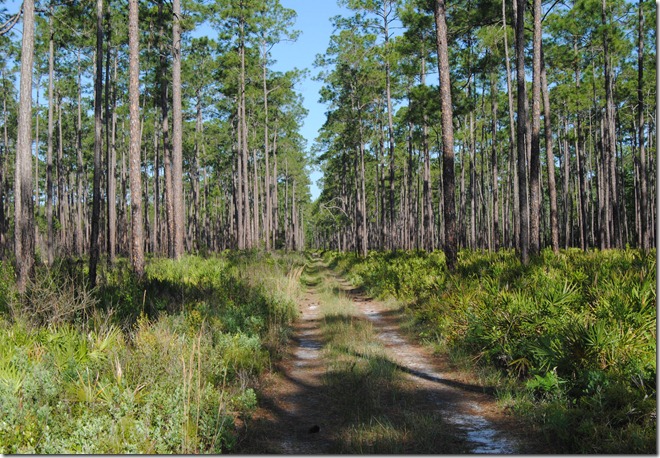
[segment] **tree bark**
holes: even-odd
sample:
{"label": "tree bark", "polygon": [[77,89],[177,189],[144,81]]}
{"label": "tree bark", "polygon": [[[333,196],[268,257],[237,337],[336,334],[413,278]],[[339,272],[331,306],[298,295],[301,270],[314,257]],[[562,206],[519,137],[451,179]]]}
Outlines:
{"label": "tree bark", "polygon": [[138,0],[129,0],[129,101],[130,135],[129,155],[130,165],[129,170],[131,197],[131,258],[133,269],[137,277],[141,279],[144,275],[143,226],[142,215],[140,145],[139,87],[139,55]]}
{"label": "tree bark", "polygon": [[516,72],[518,100],[517,135],[517,149],[519,189],[519,198],[520,206],[519,210],[520,234],[520,246],[518,247],[520,251],[521,261],[524,265],[529,264],[529,218],[526,185],[527,170],[526,165],[526,135],[527,137],[526,108],[525,66],[524,63],[525,54],[524,23],[524,16],[526,4],[526,0],[516,0],[517,4],[516,33]]}
{"label": "tree bark", "polygon": [[618,241],[620,233],[620,227],[618,215],[618,202],[616,180],[615,150],[616,140],[615,111],[613,95],[613,83],[611,73],[611,68],[610,41],[608,29],[609,25],[607,19],[607,4],[606,0],[602,0],[603,49],[605,92],[606,105],[605,110],[603,145],[603,158],[606,182],[607,189],[605,206],[607,216],[601,224],[607,224],[609,234],[605,243],[604,247],[609,248]]}
{"label": "tree bark", "polygon": [[49,74],[48,97],[48,125],[47,129],[48,135],[47,141],[46,190],[47,195],[46,200],[47,245],[47,263],[50,267],[54,261],[54,242],[53,219],[53,147],[54,121],[54,97],[53,93],[54,87],[54,41],[53,22],[54,10],[51,4],[49,19]]}
{"label": "tree bark", "polygon": [[639,0],[638,5],[638,60],[637,117],[640,181],[640,209],[641,229],[638,244],[645,253],[650,249],[650,243],[648,217],[648,190],[646,164],[647,164],[644,134],[644,108],[643,85],[644,32],[644,24],[643,1]]}
{"label": "tree bark", "polygon": [[34,50],[34,0],[23,0],[23,32],[21,58],[20,98],[18,116],[15,179],[15,244],[17,287],[19,294],[25,294],[28,280],[32,274],[34,266],[34,216],[33,201],[31,136],[32,120],[32,77]]}
{"label": "tree bark", "polygon": [[540,182],[539,178],[540,170],[540,140],[541,68],[541,50],[542,42],[541,17],[542,13],[541,0],[534,0],[533,7],[534,25],[533,30],[533,72],[532,95],[532,120],[531,143],[530,180],[530,253],[533,255],[538,255],[540,251]]}
{"label": "tree bark", "polygon": [[108,7],[107,18],[108,23],[107,30],[108,34],[107,45],[106,70],[106,117],[105,121],[106,125],[106,153],[107,175],[106,184],[107,188],[106,192],[107,206],[107,238],[106,243],[108,260],[107,258],[108,265],[113,265],[116,252],[117,235],[116,180],[116,92],[117,70],[118,65],[116,54],[114,60],[112,86],[110,83],[110,73],[111,27]]}
{"label": "tree bark", "polygon": [[[512,75],[509,56],[509,50],[507,37],[506,18],[506,1],[502,0],[502,7],[503,29],[507,86],[509,121],[509,172],[512,195],[511,199],[513,203],[512,221],[513,233],[513,246],[520,247],[520,225],[519,221],[520,211],[519,184],[517,161],[517,152],[515,132],[513,95],[512,82]],[[515,8],[515,0],[513,2]]]}
{"label": "tree bark", "polygon": [[99,242],[100,210],[101,198],[100,181],[102,172],[101,167],[102,141],[102,95],[103,85],[102,81],[103,75],[103,0],[97,0],[96,3],[97,22],[96,27],[96,64],[94,108],[95,131],[94,142],[94,160],[93,183],[93,204],[91,222],[90,256],[89,265],[89,273],[90,285],[93,289],[96,284],[97,267],[99,255]]}
{"label": "tree bark", "polygon": [[173,103],[173,134],[172,167],[174,218],[174,259],[180,259],[183,255],[185,250],[184,243],[184,214],[183,189],[182,126],[182,105],[181,82],[181,32],[180,28],[181,14],[180,0],[173,0],[173,62],[172,67]]}
{"label": "tree bark", "polygon": [[559,234],[558,219],[557,196],[555,169],[555,158],[553,148],[553,141],[550,102],[543,50],[541,48],[541,89],[543,98],[544,114],[544,126],[548,173],[548,184],[550,203],[550,225],[552,249],[556,254],[559,249]]}
{"label": "tree bark", "polygon": [[492,211],[493,249],[496,253],[499,249],[500,230],[499,223],[499,204],[498,200],[499,196],[498,181],[499,183],[498,174],[497,139],[497,124],[498,110],[497,89],[496,74],[491,72],[491,93],[492,113],[491,136],[492,134],[491,145],[491,157],[492,179],[492,190],[493,198]]}
{"label": "tree bark", "polygon": [[77,211],[75,224],[76,230],[76,256],[82,256],[84,249],[83,223],[84,219],[83,214],[84,191],[83,176],[83,167],[84,169],[82,146],[82,85],[81,78],[82,74],[80,50],[78,52],[78,93],[76,139],[77,164],[76,173],[77,196],[76,207]]}
{"label": "tree bark", "polygon": [[436,0],[434,4],[434,12],[436,27],[436,44],[438,52],[438,63],[442,117],[443,165],[443,192],[445,219],[445,241],[444,245],[448,268],[454,270],[457,258],[456,228],[455,217],[454,164],[453,111],[452,104],[446,21],[445,14],[445,0]]}

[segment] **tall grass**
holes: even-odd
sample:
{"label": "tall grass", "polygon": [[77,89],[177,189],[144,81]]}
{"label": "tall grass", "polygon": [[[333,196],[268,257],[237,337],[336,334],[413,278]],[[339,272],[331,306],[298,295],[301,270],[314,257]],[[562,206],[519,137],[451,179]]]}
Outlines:
{"label": "tall grass", "polygon": [[518,388],[514,404],[519,414],[529,415],[546,433],[550,441],[558,437],[561,451],[596,453],[654,453],[656,448],[656,329],[655,252],[646,255],[636,250],[581,251],[568,250],[555,254],[547,250],[527,266],[521,265],[513,250],[490,253],[461,251],[456,272],[447,272],[442,253],[372,253],[362,260],[351,255],[325,253],[326,259],[347,274],[355,284],[362,286],[375,295],[396,297],[407,303],[422,337],[456,354],[467,354],[481,366],[488,366],[506,375]]}
{"label": "tall grass", "polygon": [[[69,266],[39,273],[27,296],[18,298],[11,283],[0,283],[0,304],[5,304],[0,311],[0,453],[218,453],[231,451],[239,439],[238,425],[250,416],[258,403],[251,383],[275,355],[291,320],[295,315],[295,298],[300,259],[252,253],[204,259],[190,256],[180,261],[153,260],[147,265],[145,281],[140,282],[131,276],[122,260],[114,270],[106,272],[98,289],[89,292],[79,280],[85,276]],[[3,264],[1,271],[11,269]]]}

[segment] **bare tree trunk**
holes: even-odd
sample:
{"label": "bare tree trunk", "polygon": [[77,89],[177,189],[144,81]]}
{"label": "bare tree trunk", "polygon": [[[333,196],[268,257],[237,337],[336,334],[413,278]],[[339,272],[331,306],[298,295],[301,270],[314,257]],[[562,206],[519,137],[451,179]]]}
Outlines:
{"label": "bare tree trunk", "polygon": [[[613,96],[613,83],[611,75],[611,56],[609,51],[610,43],[607,19],[607,9],[606,0],[602,0],[603,49],[606,108],[605,111],[603,145],[603,158],[605,170],[609,168],[606,185],[608,186],[609,199],[606,196],[606,205],[607,217],[605,222],[610,230],[610,235],[607,239],[606,246],[608,248],[618,241],[619,232],[618,203],[616,180],[615,151],[616,134],[615,119],[615,112]],[[610,217],[612,221],[610,225]]]}
{"label": "bare tree trunk", "polygon": [[94,108],[95,129],[94,146],[93,196],[93,205],[91,223],[90,257],[89,262],[89,274],[90,284],[92,288],[96,285],[97,266],[99,255],[99,227],[101,196],[100,184],[101,174],[102,134],[102,97],[103,85],[102,81],[103,75],[103,0],[96,0],[96,7],[97,18],[96,31],[96,64]]}
{"label": "bare tree trunk", "polygon": [[172,168],[174,219],[174,258],[179,259],[184,253],[184,223],[185,225],[183,194],[182,121],[181,68],[181,33],[180,29],[181,13],[180,0],[173,0],[173,63],[172,67],[173,105],[173,135]]}
{"label": "bare tree trunk", "polygon": [[202,109],[201,90],[197,89],[196,122],[195,145],[193,162],[191,174],[192,182],[193,203],[192,212],[193,210],[192,226],[194,237],[194,248],[199,250],[201,237],[200,230],[200,223],[199,219],[200,205],[200,171],[199,161],[202,139],[203,120],[202,119]]}
{"label": "bare tree trunk", "polygon": [[640,207],[641,229],[638,244],[645,253],[650,249],[650,243],[648,217],[648,189],[646,164],[647,164],[644,133],[644,108],[643,85],[644,32],[644,24],[643,1],[639,0],[638,5],[638,80],[637,95],[638,99],[637,110],[637,118],[639,157],[640,195]]}
{"label": "bare tree trunk", "polygon": [[108,260],[107,258],[108,265],[113,265],[116,253],[117,235],[116,180],[116,90],[117,72],[118,64],[116,55],[114,56],[112,86],[110,83],[110,68],[111,46],[110,48],[111,27],[109,17],[109,7],[106,14],[108,24],[107,28],[108,36],[108,45],[106,61],[106,146],[107,179],[106,184],[107,188],[106,192],[107,206],[107,241],[106,245]]}
{"label": "bare tree trunk", "polygon": [[491,136],[492,134],[491,145],[491,156],[492,178],[492,192],[493,196],[492,205],[492,211],[493,249],[496,253],[499,249],[500,230],[499,226],[498,193],[498,161],[496,144],[497,142],[497,123],[498,111],[496,73],[491,73],[491,93],[492,113]]}
{"label": "bare tree trunk", "polygon": [[548,183],[550,202],[550,224],[552,247],[555,254],[559,249],[559,233],[558,220],[557,197],[555,170],[555,158],[553,148],[553,141],[549,95],[543,51],[541,48],[541,89],[543,97],[544,113],[544,126],[548,173]]}
{"label": "bare tree trunk", "polygon": [[[395,191],[395,145],[394,140],[393,111],[391,97],[391,72],[389,56],[385,57],[386,97],[388,121],[389,155],[389,208],[388,237],[387,248],[394,249],[393,235],[395,226],[395,199],[394,195]],[[384,41],[386,50],[389,45],[389,27],[388,14],[384,11],[382,16],[384,29]],[[387,2],[383,2],[383,8],[387,8]]]}
{"label": "bare tree trunk", "polygon": [[436,43],[438,51],[438,63],[442,117],[443,161],[443,190],[445,222],[445,252],[448,268],[454,270],[457,258],[455,211],[454,170],[453,110],[452,104],[446,21],[445,16],[445,0],[435,0],[434,11],[436,27]]}
{"label": "bare tree trunk", "polygon": [[51,4],[49,19],[49,74],[48,97],[48,126],[46,180],[46,194],[47,192],[46,205],[47,237],[47,263],[50,267],[54,261],[54,243],[53,220],[53,183],[52,179],[53,173],[53,151],[54,117],[54,97],[53,93],[54,85],[54,59],[53,20],[54,10]]}
{"label": "bare tree trunk", "polygon": [[144,274],[144,261],[141,184],[140,143],[139,89],[139,55],[138,0],[129,0],[129,99],[130,121],[130,145],[129,149],[130,163],[129,169],[131,196],[131,257],[133,269],[138,278],[142,278]]}
{"label": "bare tree trunk", "polygon": [[18,117],[15,177],[15,244],[17,287],[20,294],[25,293],[28,280],[32,274],[34,266],[34,222],[31,150],[32,104],[32,78],[34,47],[34,0],[23,0],[23,33],[21,57],[20,97]]}
{"label": "bare tree trunk", "polygon": [[6,145],[5,154],[0,155],[0,259],[4,258],[7,241],[7,223],[6,216],[8,212],[6,208],[7,202],[8,187],[7,178],[7,167],[9,160],[9,148],[8,123],[7,98],[8,96],[5,78],[3,74],[2,78],[3,86],[3,135],[4,145]]}
{"label": "bare tree trunk", "polygon": [[267,74],[267,54],[264,49],[263,69],[262,67],[263,79],[263,92],[264,114],[264,150],[265,172],[265,234],[266,250],[271,251],[272,223],[272,189],[270,173],[269,146],[269,133],[268,126],[269,122],[268,103]]}
{"label": "bare tree trunk", "polygon": [[360,171],[360,189],[359,189],[361,197],[358,201],[359,203],[359,221],[360,225],[359,236],[359,252],[361,256],[366,256],[368,251],[368,234],[366,208],[366,183],[364,153],[365,147],[363,137],[363,129],[362,122],[360,119],[360,142],[359,149]]}
{"label": "bare tree trunk", "polygon": [[58,214],[60,229],[60,246],[66,253],[69,247],[68,242],[68,211],[67,207],[68,201],[65,179],[66,174],[63,159],[63,137],[62,120],[61,97],[59,91],[56,97],[58,117],[58,145],[57,168],[57,173],[58,189],[57,193],[58,201]]}
{"label": "bare tree trunk", "polygon": [[526,138],[527,134],[526,113],[526,103],[525,70],[524,59],[525,55],[524,22],[524,16],[526,4],[526,0],[516,0],[517,4],[516,37],[516,53],[518,105],[517,130],[517,140],[519,191],[520,211],[519,215],[520,229],[520,248],[521,262],[526,265],[529,261],[529,218],[526,185],[527,168],[526,167]]}
{"label": "bare tree trunk", "polygon": [[163,0],[160,0],[158,4],[159,38],[159,71],[158,80],[159,84],[163,146],[163,155],[165,199],[165,206],[167,233],[167,256],[171,258],[175,258],[174,247],[175,230],[174,213],[174,196],[172,174],[172,154],[171,156],[172,145],[169,133],[169,110],[168,97],[167,66],[164,25]]}
{"label": "bare tree trunk", "polygon": [[278,173],[277,169],[278,165],[277,156],[277,144],[278,134],[277,127],[275,127],[273,143],[273,160],[274,160],[272,181],[273,185],[273,238],[272,245],[274,249],[276,246],[277,234],[279,230],[279,211],[278,188]]}
{"label": "bare tree trunk", "polygon": [[539,178],[540,170],[540,141],[541,69],[541,50],[542,42],[541,17],[542,13],[541,0],[534,0],[533,4],[534,10],[533,55],[532,111],[531,150],[530,174],[530,252],[534,255],[538,255],[540,251],[539,241],[540,239],[540,182]]}
{"label": "bare tree trunk", "polygon": [[[35,218],[39,216],[39,198],[40,194],[39,185],[39,162],[40,140],[40,99],[41,73],[37,73],[36,91],[36,103],[34,110],[36,116],[34,141],[35,145],[34,150],[34,197],[33,195]],[[35,247],[39,246],[39,229],[38,224],[34,224]]]}
{"label": "bare tree trunk", "polygon": [[[521,213],[520,208],[518,167],[516,166],[517,162],[517,153],[514,120],[514,106],[513,99],[512,78],[510,64],[506,24],[506,1],[502,0],[502,14],[503,22],[505,58],[509,115],[509,173],[512,184],[511,188],[513,193],[512,199],[513,203],[512,221],[513,231],[513,246],[520,247],[520,227],[519,218]],[[516,5],[516,1],[513,0],[514,10],[517,10]]]}
{"label": "bare tree trunk", "polygon": [[81,74],[82,76],[80,49],[78,52],[78,97],[77,112],[78,114],[76,132],[76,139],[77,165],[76,173],[77,199],[76,205],[77,213],[75,222],[76,232],[76,256],[83,256],[83,247],[84,243],[83,238],[83,197],[84,193],[83,178],[83,169],[82,136],[82,104],[81,95],[82,91]]}

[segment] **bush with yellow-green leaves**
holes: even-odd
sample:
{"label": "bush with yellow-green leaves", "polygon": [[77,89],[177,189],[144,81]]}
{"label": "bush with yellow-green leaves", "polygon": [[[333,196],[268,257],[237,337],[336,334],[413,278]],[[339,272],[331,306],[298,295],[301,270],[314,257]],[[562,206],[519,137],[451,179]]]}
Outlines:
{"label": "bush with yellow-green leaves", "polygon": [[516,406],[519,412],[530,415],[562,451],[594,453],[656,453],[656,263],[655,250],[647,254],[632,249],[582,252],[571,248],[555,253],[546,249],[527,266],[522,265],[514,251],[484,252],[460,251],[456,271],[448,272],[442,253],[406,252],[375,252],[362,259],[350,254],[324,253],[325,259],[375,296],[392,296],[405,302],[421,336],[455,353],[466,354],[478,362],[500,371],[521,387]]}
{"label": "bush with yellow-green leaves", "polygon": [[[32,285],[32,299],[48,297],[71,312],[53,320],[54,308],[29,302],[29,298],[8,297],[0,319],[0,453],[72,454],[167,453],[218,453],[231,451],[239,438],[236,422],[249,417],[258,404],[251,382],[268,366],[294,314],[295,268],[300,262],[255,253],[204,259],[189,256],[181,261],[155,260],[148,265],[146,279],[141,283],[119,268],[107,275],[106,282],[93,292],[73,291],[74,281],[62,289],[61,272],[44,273],[40,284]],[[67,301],[55,301],[54,297],[68,297]]]}

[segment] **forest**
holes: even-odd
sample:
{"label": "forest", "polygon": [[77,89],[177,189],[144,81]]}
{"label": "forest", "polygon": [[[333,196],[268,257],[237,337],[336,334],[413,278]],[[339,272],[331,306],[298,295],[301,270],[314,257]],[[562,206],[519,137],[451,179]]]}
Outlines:
{"label": "forest", "polygon": [[[301,322],[300,305],[336,293],[349,302],[392,301],[407,337],[477,374],[478,383],[495,392],[502,409],[528,421],[542,451],[578,453],[656,453],[656,248],[657,244],[656,5],[649,0],[336,0],[343,13],[329,18],[333,31],[311,68],[278,68],[273,50],[306,37],[298,28],[294,2],[282,0],[0,0],[0,401],[0,453],[155,453],[288,452],[260,439],[258,426],[264,421],[270,374],[284,371]],[[367,410],[341,414],[342,433],[327,439],[329,453],[453,453],[467,450],[437,448],[429,419],[393,416],[377,398]],[[386,392],[410,388],[398,363],[388,363],[388,380],[375,379],[374,361],[326,338],[324,387],[337,377]],[[325,106],[324,122],[313,139],[302,134],[307,115],[301,87],[310,79],[322,85],[316,102]],[[334,305],[324,311],[322,333],[333,336]],[[370,299],[334,284],[337,274]],[[318,197],[313,190],[313,171],[321,172]],[[402,436],[368,428],[386,424]]]}

